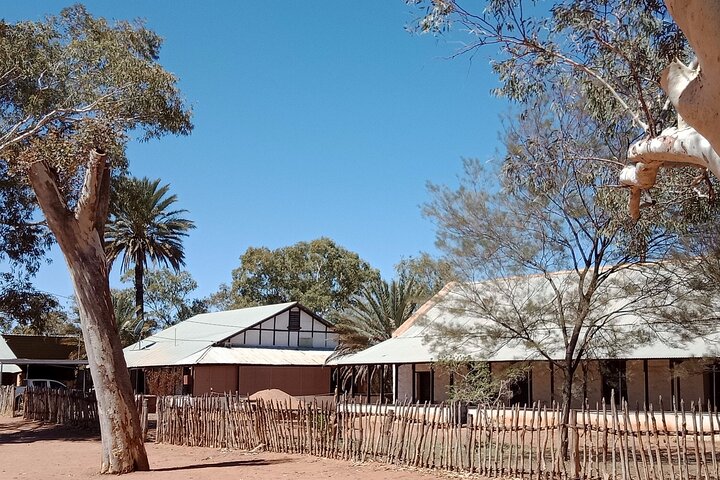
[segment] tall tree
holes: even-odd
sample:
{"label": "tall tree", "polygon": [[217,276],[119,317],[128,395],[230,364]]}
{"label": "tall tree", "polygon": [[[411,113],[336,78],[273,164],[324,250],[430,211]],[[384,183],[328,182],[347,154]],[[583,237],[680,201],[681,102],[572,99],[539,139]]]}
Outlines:
{"label": "tall tree", "polygon": [[[500,46],[499,56],[492,64],[502,83],[499,93],[520,101],[541,93],[547,86],[560,81],[572,82],[582,87],[587,98],[587,109],[609,124],[612,119],[630,119],[636,128],[635,139],[617,159],[627,166],[619,173],[620,183],[630,190],[629,208],[632,218],[639,219],[641,206],[647,205],[647,192],[656,185],[659,168],[687,165],[700,169],[699,175],[686,186],[711,185],[705,173],[706,169],[720,177],[720,129],[716,120],[720,114],[720,64],[717,60],[719,47],[717,25],[720,20],[720,8],[715,1],[703,0],[687,2],[677,0],[630,2],[619,0],[576,0],[554,3],[546,10],[525,8],[524,2],[509,0],[489,0],[483,13],[464,9],[462,1],[448,0],[412,1],[425,9],[417,25],[421,30],[439,33],[447,31],[453,23],[462,25],[473,37],[457,54],[471,52],[486,45]],[[541,16],[527,16],[530,11]]]}
{"label": "tall tree", "polygon": [[194,226],[194,222],[181,217],[187,210],[172,210],[173,205],[177,202],[177,195],[168,195],[169,185],[160,186],[160,179],[152,181],[146,178],[121,177],[113,186],[110,207],[110,216],[105,233],[105,250],[110,264],[122,254],[121,271],[126,272],[131,266],[134,270],[135,304],[137,319],[140,324],[144,319],[144,276],[148,260],[160,265],[169,266],[177,272],[184,263],[184,252],[182,240]]}
{"label": "tall tree", "polygon": [[[679,303],[682,296],[671,288],[677,281],[661,266],[650,268],[647,262],[664,259],[675,240],[672,221],[665,227],[660,217],[636,223],[615,215],[621,195],[603,186],[615,171],[593,158],[605,158],[624,146],[621,141],[585,113],[585,98],[557,89],[552,96],[529,106],[506,131],[506,154],[498,171],[499,185],[487,180],[493,176],[478,162],[466,161],[466,173],[457,189],[433,185],[431,189],[434,198],[424,211],[438,223],[437,242],[461,283],[458,287],[461,309],[483,320],[470,329],[449,327],[438,335],[437,350],[453,353],[453,344],[446,338],[476,338],[480,352],[489,355],[506,344],[526,347],[529,359],[545,359],[562,372],[562,422],[567,425],[577,372],[584,359],[599,349],[617,354],[648,339],[657,310]],[[629,325],[622,318],[639,317],[645,321]],[[567,450],[567,431],[563,433],[563,451]],[[655,209],[656,217],[664,212]]]}
{"label": "tall tree", "polygon": [[115,325],[108,278],[108,267],[103,248],[104,228],[107,218],[111,169],[125,166],[125,147],[129,133],[138,133],[146,140],[169,133],[186,134],[191,130],[190,114],[176,87],[177,79],[157,64],[162,39],[138,22],[118,22],[112,26],[102,18],[94,18],[79,4],[38,22],[0,23],[0,154],[12,173],[26,176],[48,225],[66,260],[75,291],[87,353],[99,406],[102,447],[100,469],[101,473],[121,473],[149,468],[128,372]]}
{"label": "tall tree", "polygon": [[220,291],[214,297],[213,303],[221,308],[240,308],[248,306],[297,301],[319,314],[324,315],[340,311],[350,304],[350,298],[359,291],[364,284],[378,277],[378,272],[356,254],[338,245],[329,238],[320,238],[309,242],[299,242],[293,245],[272,250],[265,247],[251,247],[240,257],[241,265],[232,272],[233,281],[230,287],[222,286]]}

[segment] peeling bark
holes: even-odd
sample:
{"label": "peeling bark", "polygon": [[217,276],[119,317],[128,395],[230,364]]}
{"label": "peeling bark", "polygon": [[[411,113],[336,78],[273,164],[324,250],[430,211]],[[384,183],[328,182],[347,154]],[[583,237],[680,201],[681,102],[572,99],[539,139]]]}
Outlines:
{"label": "peeling bark", "polygon": [[114,318],[108,278],[108,267],[103,248],[102,229],[98,230],[99,216],[106,215],[109,198],[106,194],[109,173],[103,154],[93,151],[90,156],[82,192],[75,213],[68,209],[51,168],[43,162],[36,162],[28,168],[28,177],[49,226],[56,238],[66,260],[76,294],[84,340],[98,403],[102,445],[101,473],[125,473],[136,470],[150,470],[129,376]]}

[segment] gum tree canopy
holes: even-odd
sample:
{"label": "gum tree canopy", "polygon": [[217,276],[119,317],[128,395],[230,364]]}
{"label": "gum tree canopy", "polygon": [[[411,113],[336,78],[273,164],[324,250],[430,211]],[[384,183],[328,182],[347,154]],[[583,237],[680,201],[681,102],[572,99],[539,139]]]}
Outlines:
{"label": "gum tree canopy", "polygon": [[88,357],[98,400],[102,443],[101,473],[121,473],[149,468],[129,378],[115,324],[108,279],[108,268],[103,249],[103,232],[107,217],[111,171],[125,167],[125,146],[130,132],[137,133],[145,140],[169,133],[186,134],[191,131],[190,113],[176,87],[177,79],[157,63],[162,39],[139,23],[121,22],[111,25],[103,18],[94,18],[79,4],[39,22],[0,23],[0,162],[14,174],[23,176],[32,188],[45,218],[65,257],[75,290]]}
{"label": "gum tree canopy", "polygon": [[456,54],[472,53],[481,46],[493,45],[500,49],[492,64],[502,83],[498,93],[521,102],[558,82],[580,82],[589,100],[587,108],[601,118],[631,118],[637,128],[637,139],[630,145],[624,158],[606,159],[620,164],[620,184],[631,190],[630,213],[636,220],[640,214],[641,200],[655,184],[659,168],[685,166],[700,167],[701,173],[691,187],[712,185],[705,172],[709,171],[720,179],[720,67],[720,3],[710,0],[646,0],[635,2],[620,0],[568,0],[547,3],[518,0],[487,0],[482,11],[465,11],[460,0],[408,0],[422,8],[422,13],[416,26],[421,31],[439,33],[449,30],[454,23],[459,23],[472,39]]}

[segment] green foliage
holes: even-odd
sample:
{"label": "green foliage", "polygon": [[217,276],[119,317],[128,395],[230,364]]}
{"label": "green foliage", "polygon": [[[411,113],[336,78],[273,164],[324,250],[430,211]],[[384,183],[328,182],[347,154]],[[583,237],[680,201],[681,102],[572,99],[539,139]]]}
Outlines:
{"label": "green foliage", "polygon": [[8,332],[12,331],[35,334],[44,334],[55,333],[57,315],[62,315],[62,311],[56,299],[51,295],[35,290],[29,282],[13,278],[8,274],[0,276],[3,281],[0,291],[0,332]]}
{"label": "green foliage", "polygon": [[184,253],[182,241],[194,227],[194,223],[182,217],[186,210],[172,210],[173,205],[177,202],[177,195],[168,195],[170,185],[160,186],[160,179],[152,181],[146,178],[120,177],[113,186],[110,208],[110,218],[106,227],[106,253],[111,263],[122,254],[121,268],[124,272],[132,265],[140,265],[147,267],[148,259],[154,263],[171,267],[177,271],[184,263]]}
{"label": "green foliage", "polygon": [[148,333],[151,329],[149,325],[143,320],[137,318],[134,302],[134,293],[132,289],[112,289],[111,294],[117,329],[120,336],[121,344],[124,348],[136,342]]}
{"label": "green foliage", "polygon": [[178,201],[176,195],[168,195],[169,185],[160,186],[160,179],[155,180],[121,177],[113,186],[110,207],[110,218],[105,230],[105,248],[108,260],[111,264],[122,253],[121,269],[126,272],[130,265],[134,265],[137,317],[142,320],[144,309],[144,273],[148,260],[156,264],[172,267],[176,272],[184,263],[184,252],[182,240],[194,226],[193,222],[180,216],[187,210],[172,210],[173,205]]}
{"label": "green foliage", "polygon": [[[190,298],[190,294],[197,289],[198,285],[189,272],[185,271],[174,272],[165,268],[149,270],[144,274],[145,309],[145,321],[149,329],[154,330],[166,328],[200,313],[206,313],[208,309],[204,299]],[[134,277],[134,271],[129,269],[123,277],[124,282]]]}
{"label": "green foliage", "polygon": [[496,93],[522,103],[544,95],[555,86],[574,85],[582,89],[587,109],[596,119],[605,121],[606,128],[613,129],[612,119],[634,119],[637,128],[645,124],[650,134],[656,134],[673,119],[672,109],[667,109],[658,81],[662,69],[677,57],[687,62],[690,52],[686,40],[679,28],[672,22],[662,1],[648,0],[633,2],[618,0],[574,0],[530,7],[525,3],[512,0],[491,0],[483,12],[472,12],[464,9],[460,0],[420,1],[409,2],[419,7],[422,13],[414,28],[424,32],[443,34],[460,24],[462,30],[470,32],[471,38],[457,54],[468,54],[489,45],[499,48],[492,65],[502,84]]}
{"label": "green foliage", "polygon": [[401,275],[399,279],[388,282],[379,278],[362,286],[359,293],[352,297],[350,306],[339,314],[335,324],[335,329],[339,337],[339,344],[335,354],[343,355],[359,351],[391,338],[393,332],[406,320],[412,315],[420,304],[426,297],[426,291],[423,285],[411,276]]}
{"label": "green foliage", "polygon": [[114,165],[124,165],[125,133],[140,132],[142,140],[157,137],[167,133],[187,134],[191,130],[190,115],[176,87],[177,79],[157,64],[161,43],[161,38],[143,26],[141,22],[118,22],[110,26],[105,19],[92,17],[81,4],[64,9],[58,16],[50,16],[43,22],[0,23],[0,89],[0,150],[9,165],[19,168],[33,161],[46,161],[60,174],[59,183],[66,194],[77,190],[77,178],[91,148],[100,148],[108,152]]}
{"label": "green foliage", "polygon": [[425,300],[428,299],[437,293],[448,283],[454,279],[451,266],[441,259],[434,258],[428,253],[422,252],[418,257],[410,257],[402,259],[395,267],[400,278],[412,278],[417,283],[422,290],[422,296]]}
{"label": "green foliage", "polygon": [[442,360],[437,366],[445,371],[455,379],[448,391],[448,401],[461,401],[475,404],[492,405],[499,403],[504,405],[513,395],[513,389],[517,382],[526,379],[529,365],[521,363],[514,364],[506,369],[502,375],[491,375],[490,365],[485,362],[479,362],[468,359]]}
{"label": "green foliage", "polygon": [[0,158],[0,325],[3,332],[18,326],[38,331],[46,330],[43,318],[57,310],[58,306],[54,298],[33,289],[30,280],[39,267],[42,259],[51,242],[49,231],[45,225],[35,220],[34,215],[36,207],[34,195],[29,187],[23,183],[21,177],[10,174],[6,165]]}
{"label": "green foliage", "polygon": [[350,304],[351,297],[358,292],[364,284],[378,278],[379,274],[355,253],[347,250],[326,237],[307,242],[299,242],[293,245],[272,250],[265,247],[250,247],[240,258],[240,266],[232,271],[233,282],[230,287],[222,285],[219,292],[214,295],[212,302],[215,306],[224,309],[297,301],[324,317],[333,312],[339,312]]}

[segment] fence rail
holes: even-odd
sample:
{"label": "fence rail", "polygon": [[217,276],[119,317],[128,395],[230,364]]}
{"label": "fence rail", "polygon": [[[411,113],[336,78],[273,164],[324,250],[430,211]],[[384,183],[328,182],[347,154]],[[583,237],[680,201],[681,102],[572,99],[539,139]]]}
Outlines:
{"label": "fence rail", "polygon": [[[86,393],[70,390],[61,390],[27,387],[23,394],[23,414],[24,418],[33,420],[92,429],[99,428],[97,401],[93,393]],[[149,423],[148,402],[147,396],[136,395],[135,403],[140,415],[141,426],[145,439],[147,436]]]}

